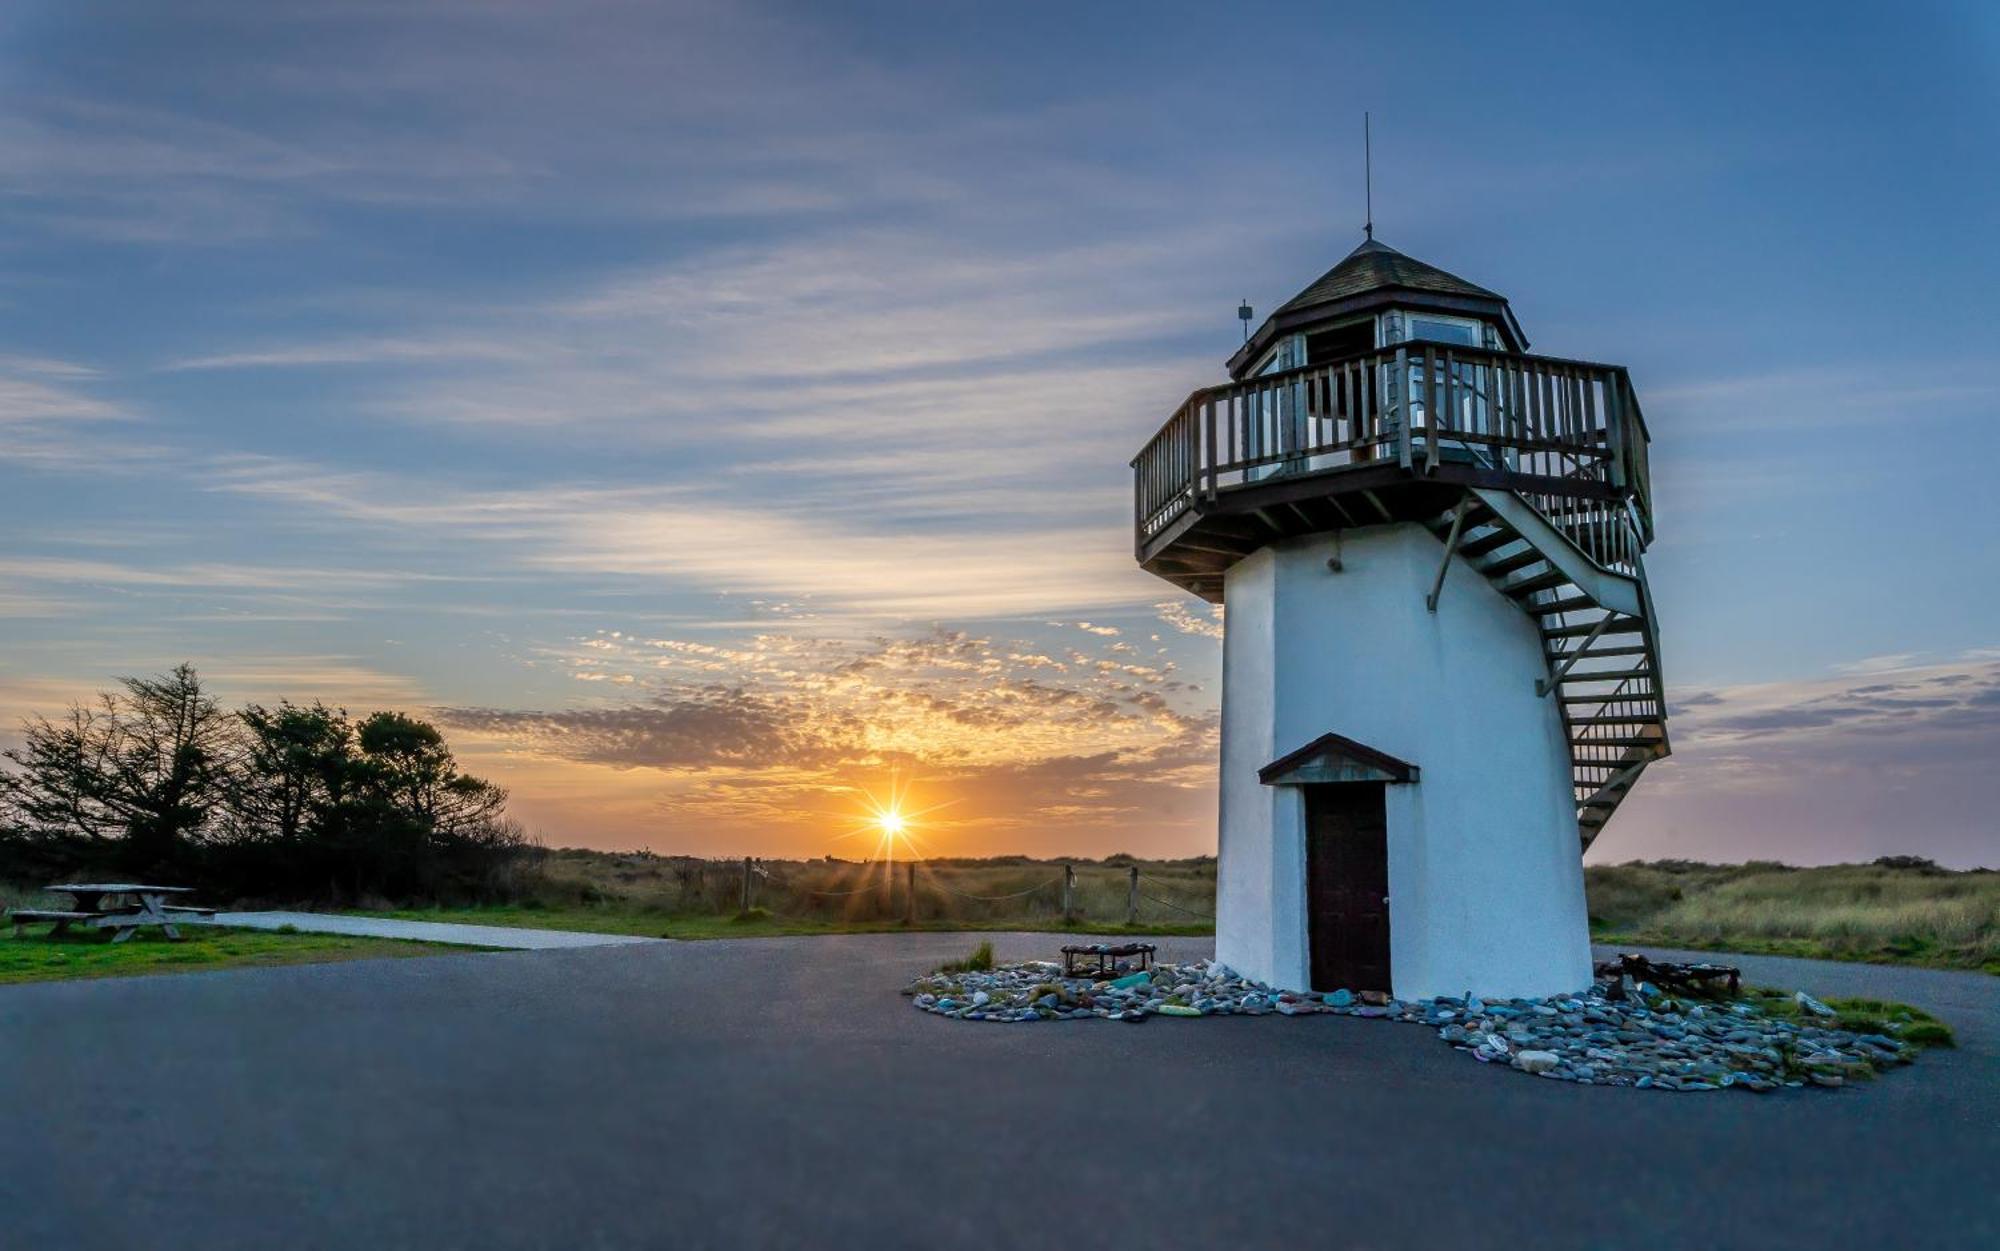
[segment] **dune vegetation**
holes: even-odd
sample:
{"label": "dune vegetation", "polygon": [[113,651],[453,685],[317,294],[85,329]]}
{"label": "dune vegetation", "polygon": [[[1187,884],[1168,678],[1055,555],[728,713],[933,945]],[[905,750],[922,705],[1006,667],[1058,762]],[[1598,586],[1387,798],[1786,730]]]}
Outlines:
{"label": "dune vegetation", "polygon": [[393,910],[396,916],[695,938],[906,929],[967,929],[1064,930],[1099,933],[1205,934],[1211,932],[1215,897],[1214,857],[1142,861],[1130,856],[1057,861],[1014,856],[926,860],[885,865],[837,859],[752,861],[746,875],[745,861],[564,849],[535,853],[519,875],[514,902],[492,907]]}
{"label": "dune vegetation", "polygon": [[[397,915],[699,938],[895,929],[1019,929],[1205,934],[1213,930],[1216,865],[1212,856],[1158,862],[1126,856],[1065,861],[1010,857],[926,860],[916,864],[914,912],[909,864],[882,865],[840,860],[753,861],[746,911],[743,861],[567,849],[532,853],[513,902],[500,907],[402,910]],[[1893,857],[1871,864],[1800,868],[1771,863],[1720,865],[1667,861],[1588,867],[1585,874],[1593,934],[1598,941],[2000,971],[2000,872],[1945,870],[1919,858]],[[1065,869],[1073,874],[1067,919],[1063,908]]]}
{"label": "dune vegetation", "polygon": [[1989,870],[1953,872],[1914,857],[1889,857],[1870,864],[1801,868],[1766,862],[1730,865],[1659,861],[1586,868],[1586,883],[1592,926],[1598,941],[1976,969],[2000,974],[2000,874]]}

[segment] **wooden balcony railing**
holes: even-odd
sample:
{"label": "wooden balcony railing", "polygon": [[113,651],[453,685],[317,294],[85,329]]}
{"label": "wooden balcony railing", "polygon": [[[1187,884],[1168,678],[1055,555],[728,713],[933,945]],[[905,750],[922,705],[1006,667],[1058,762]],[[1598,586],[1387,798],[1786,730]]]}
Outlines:
{"label": "wooden balcony railing", "polygon": [[[1141,548],[1202,498],[1280,478],[1322,474],[1390,462],[1420,474],[1447,462],[1468,463],[1520,476],[1523,495],[1606,567],[1627,567],[1652,534],[1646,427],[1624,367],[1428,343],[1411,344],[1196,391],[1134,457],[1136,538]],[[1564,491],[1570,482],[1595,484],[1590,491]]]}

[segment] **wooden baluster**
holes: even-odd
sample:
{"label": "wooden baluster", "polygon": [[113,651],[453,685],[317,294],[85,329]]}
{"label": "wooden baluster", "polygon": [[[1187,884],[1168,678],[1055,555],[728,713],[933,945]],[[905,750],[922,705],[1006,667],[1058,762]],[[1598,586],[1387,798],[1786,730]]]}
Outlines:
{"label": "wooden baluster", "polygon": [[1558,440],[1567,448],[1573,448],[1573,438],[1570,430],[1566,400],[1567,391],[1562,369],[1557,366],[1551,366],[1548,371],[1551,403],[1550,417]]}
{"label": "wooden baluster", "polygon": [[1588,414],[1585,409],[1584,392],[1584,381],[1580,371],[1573,368],[1566,368],[1566,374],[1572,423],[1579,444],[1592,449],[1594,463],[1601,469],[1601,450]]}
{"label": "wooden baluster", "polygon": [[1424,352],[1424,380],[1426,399],[1426,472],[1434,472],[1438,462],[1439,431],[1443,428],[1442,415],[1444,393],[1449,388],[1439,376],[1439,360],[1435,350],[1427,345]]}
{"label": "wooden baluster", "polygon": [[[1510,360],[1503,368],[1503,390],[1507,407],[1507,425],[1511,436],[1520,440],[1525,447],[1531,440],[1521,403],[1520,365]],[[1530,473],[1538,472],[1541,466],[1540,453],[1525,449],[1522,459],[1523,470]]]}
{"label": "wooden baluster", "polygon": [[1611,482],[1614,488],[1622,492],[1628,485],[1625,443],[1626,436],[1623,399],[1618,390],[1619,378],[1617,372],[1608,370],[1602,375],[1605,403],[1605,424],[1611,461]]}
{"label": "wooden baluster", "polygon": [[1204,438],[1203,463],[1205,467],[1204,495],[1212,501],[1216,494],[1216,471],[1218,456],[1216,445],[1216,404],[1212,394],[1204,398],[1203,406]]}
{"label": "wooden baluster", "polygon": [[1573,454],[1569,446],[1560,406],[1560,384],[1557,367],[1545,365],[1543,369],[1543,393],[1544,407],[1543,416],[1553,440],[1564,447],[1566,457]]}
{"label": "wooden baluster", "polygon": [[1379,436],[1379,397],[1376,390],[1381,376],[1379,359],[1370,355],[1362,364],[1363,373],[1357,377],[1358,406],[1355,433],[1358,449],[1357,458],[1373,460],[1376,440]]}
{"label": "wooden baluster", "polygon": [[1230,396],[1230,406],[1224,426],[1229,426],[1224,435],[1230,446],[1230,457],[1227,464],[1236,464],[1236,425],[1240,419],[1238,412],[1242,406],[1242,392],[1231,391]]}
{"label": "wooden baluster", "polygon": [[1408,348],[1399,345],[1395,357],[1394,371],[1390,379],[1390,406],[1395,415],[1398,434],[1398,459],[1402,468],[1407,471],[1412,467],[1412,434],[1414,391],[1409,379]]}
{"label": "wooden baluster", "polygon": [[1577,378],[1577,389],[1581,418],[1593,446],[1602,449],[1608,448],[1608,444],[1599,440],[1601,432],[1593,379],[1588,375],[1579,372]]}
{"label": "wooden baluster", "polygon": [[[1550,420],[1548,404],[1547,369],[1537,363],[1529,380],[1530,399],[1534,412],[1534,422],[1539,437],[1552,443],[1557,443]],[[1555,476],[1562,476],[1560,470]]]}

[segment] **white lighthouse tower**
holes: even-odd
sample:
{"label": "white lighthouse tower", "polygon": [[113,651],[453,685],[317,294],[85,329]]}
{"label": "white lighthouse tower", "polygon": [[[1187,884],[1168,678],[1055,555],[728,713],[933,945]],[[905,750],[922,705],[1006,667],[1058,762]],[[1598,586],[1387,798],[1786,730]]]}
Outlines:
{"label": "white lighthouse tower", "polygon": [[1646,425],[1623,367],[1532,355],[1505,298],[1370,239],[1264,321],[1228,364],[1232,382],[1193,393],[1135,458],[1138,558],[1145,569],[1226,609],[1222,714],[1217,958],[1240,972],[1285,988],[1380,990],[1408,999],[1445,994],[1546,995],[1585,987],[1591,974],[1580,856],[1649,762],[1668,754],[1656,622],[1640,556],[1653,536]]}

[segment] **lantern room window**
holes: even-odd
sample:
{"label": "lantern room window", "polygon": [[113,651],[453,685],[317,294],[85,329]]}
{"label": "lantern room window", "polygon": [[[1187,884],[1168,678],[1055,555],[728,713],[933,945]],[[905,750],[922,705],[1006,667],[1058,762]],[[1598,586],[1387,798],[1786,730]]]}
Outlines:
{"label": "lantern room window", "polygon": [[1313,365],[1360,355],[1365,355],[1376,347],[1375,319],[1371,317],[1307,334],[1305,338],[1306,364]]}
{"label": "lantern room window", "polygon": [[1483,338],[1481,325],[1478,321],[1424,314],[1409,314],[1406,319],[1409,338],[1414,341],[1424,341],[1463,346],[1480,346]]}

